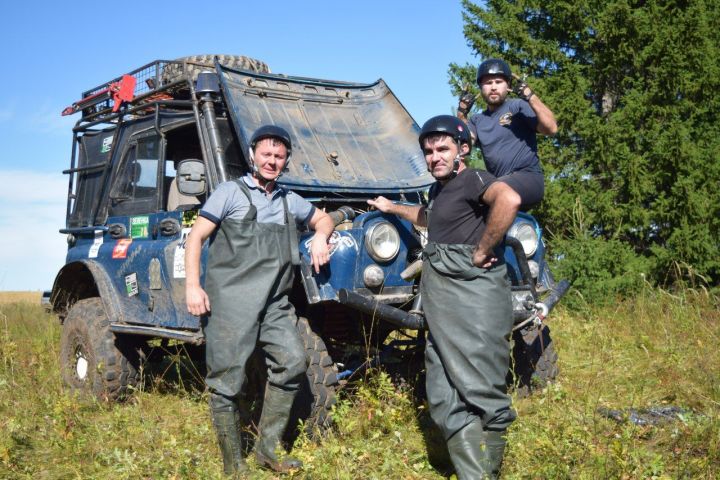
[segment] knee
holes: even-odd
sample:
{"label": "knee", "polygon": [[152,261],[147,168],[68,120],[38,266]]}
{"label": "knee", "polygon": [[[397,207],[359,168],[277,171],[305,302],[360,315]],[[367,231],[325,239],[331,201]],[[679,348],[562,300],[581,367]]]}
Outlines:
{"label": "knee", "polygon": [[293,346],[293,348],[289,348],[288,355],[286,361],[287,378],[296,378],[305,374],[308,367],[308,362],[304,348],[298,341],[298,344]]}

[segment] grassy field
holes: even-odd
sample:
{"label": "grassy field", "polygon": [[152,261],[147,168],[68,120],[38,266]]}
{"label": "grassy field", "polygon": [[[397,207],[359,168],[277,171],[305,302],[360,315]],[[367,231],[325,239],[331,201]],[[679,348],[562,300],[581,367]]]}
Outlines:
{"label": "grassy field", "polygon": [[[530,398],[514,400],[519,417],[512,427],[502,477],[506,479],[532,478],[565,479],[631,479],[720,478],[720,312],[717,300],[705,293],[690,290],[676,294],[649,289],[637,298],[602,309],[588,308],[571,312],[559,309],[550,320],[562,370],[559,381]],[[125,404],[107,404],[75,397],[62,390],[57,364],[60,325],[35,302],[5,301],[0,293],[0,479],[97,479],[222,478],[222,465],[214,439],[201,380],[191,365],[180,357],[168,363],[166,371],[145,380],[141,389]],[[335,426],[320,442],[301,437],[294,450],[307,466],[292,478],[325,479],[440,479],[449,474],[448,461],[423,405],[415,404],[409,392],[396,388],[383,372],[374,371],[342,397],[334,414]],[[629,410],[673,406],[683,409],[666,422],[655,425],[639,425],[628,420]],[[269,479],[276,476],[253,468],[252,478]],[[604,409],[620,411],[616,421],[607,417]]]}

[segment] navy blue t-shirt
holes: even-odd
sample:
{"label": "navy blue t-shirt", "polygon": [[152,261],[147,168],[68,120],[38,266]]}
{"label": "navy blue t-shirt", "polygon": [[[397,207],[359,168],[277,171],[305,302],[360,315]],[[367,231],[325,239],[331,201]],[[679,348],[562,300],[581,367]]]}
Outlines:
{"label": "navy blue t-shirt", "polygon": [[536,114],[527,102],[519,99],[508,99],[493,112],[486,110],[470,117],[469,126],[476,135],[476,143],[481,149],[487,170],[498,178],[516,171],[525,171],[542,173],[537,152],[537,143],[536,130],[538,122]]}

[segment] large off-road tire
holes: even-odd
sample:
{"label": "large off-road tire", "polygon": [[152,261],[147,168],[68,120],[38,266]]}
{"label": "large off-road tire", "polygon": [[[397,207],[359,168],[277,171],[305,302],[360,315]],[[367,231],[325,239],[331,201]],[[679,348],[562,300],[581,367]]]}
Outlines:
{"label": "large off-road tire", "polygon": [[312,329],[308,320],[304,317],[298,317],[296,326],[303,343],[308,361],[308,367],[305,378],[294,403],[291,414],[290,425],[296,425],[301,419],[311,433],[317,430],[327,428],[331,422],[330,414],[332,407],[336,402],[336,393],[339,385],[337,368],[330,356],[323,340]]}
{"label": "large off-road tire", "polygon": [[249,57],[236,55],[227,55],[206,54],[192,56],[182,57],[175,60],[176,63],[168,63],[163,69],[161,76],[162,84],[170,83],[184,76],[188,76],[195,80],[199,72],[214,68],[216,56],[220,64],[231,68],[243,70],[248,70],[259,73],[270,73],[270,70],[266,63]]}
{"label": "large off-road tire", "polygon": [[514,346],[512,352],[511,371],[508,375],[508,384],[514,387],[518,397],[524,397],[529,395],[535,390],[544,388],[550,382],[557,378],[559,371],[557,364],[558,358],[550,333],[549,327],[543,325],[541,331],[534,327],[518,330],[513,333]]}
{"label": "large off-road tire", "polygon": [[113,401],[124,399],[138,383],[140,356],[136,343],[130,338],[116,335],[110,331],[110,324],[100,298],[94,297],[80,300],[72,306],[62,326],[60,356],[60,364],[62,379],[71,390],[92,394],[99,399]]}

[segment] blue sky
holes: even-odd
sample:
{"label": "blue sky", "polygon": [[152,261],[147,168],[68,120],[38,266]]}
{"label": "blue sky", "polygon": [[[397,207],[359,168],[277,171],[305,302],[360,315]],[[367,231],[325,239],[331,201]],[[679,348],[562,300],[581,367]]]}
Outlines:
{"label": "blue sky", "polygon": [[327,1],[186,1],[66,2],[25,0],[4,5],[0,43],[2,64],[0,81],[0,174],[2,179],[0,221],[0,290],[39,290],[51,288],[57,270],[62,266],[66,249],[65,236],[57,233],[64,225],[67,177],[60,172],[68,167],[72,141],[71,128],[78,117],[60,117],[61,110],[80,98],[79,93],[156,59],[172,59],[188,55],[210,53],[241,54],[264,60],[275,73],[368,83],[382,77],[419,124],[435,114],[449,113],[456,104],[448,84],[449,63],[477,63],[462,34],[462,17],[460,1],[399,0],[369,0],[351,3]]}

